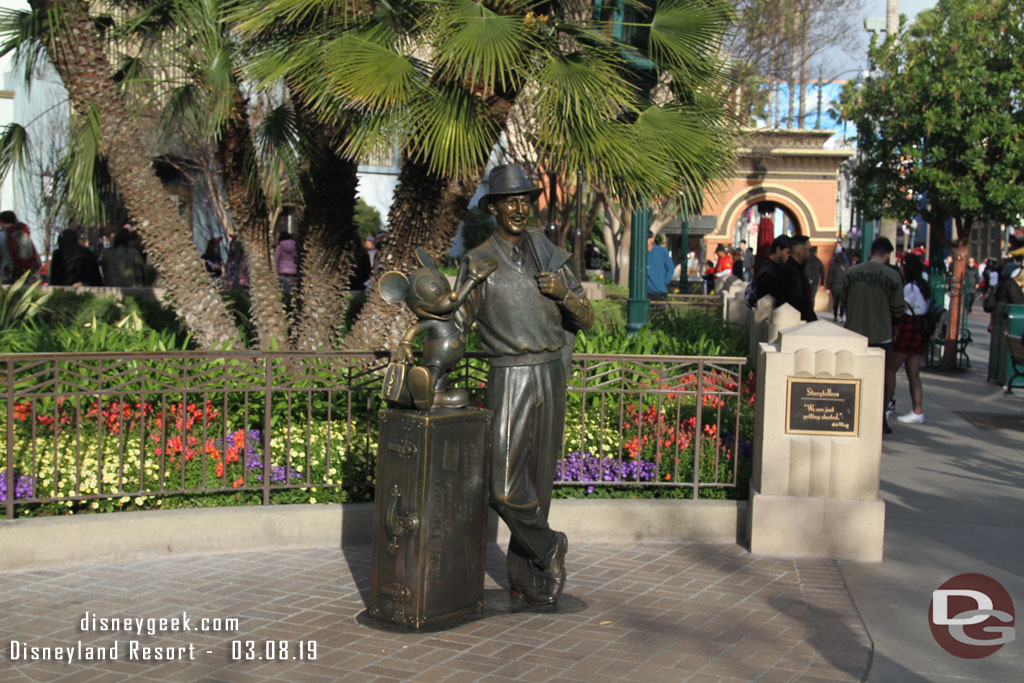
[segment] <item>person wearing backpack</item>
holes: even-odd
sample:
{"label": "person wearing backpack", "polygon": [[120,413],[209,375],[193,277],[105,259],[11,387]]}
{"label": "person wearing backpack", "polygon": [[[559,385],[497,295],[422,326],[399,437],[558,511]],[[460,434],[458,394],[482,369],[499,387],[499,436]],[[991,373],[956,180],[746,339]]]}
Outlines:
{"label": "person wearing backpack", "polygon": [[5,246],[9,256],[11,269],[10,276],[5,277],[5,281],[14,281],[27,272],[38,273],[41,266],[41,262],[31,238],[29,229],[25,224],[18,221],[16,214],[12,211],[1,211],[0,216],[0,228],[6,236]]}
{"label": "person wearing backpack", "polygon": [[906,253],[902,265],[902,273],[904,282],[903,295],[907,308],[898,320],[886,369],[887,407],[892,403],[896,374],[900,366],[904,364],[912,401],[912,411],[897,417],[898,422],[912,424],[924,424],[923,389],[920,374],[924,354],[931,339],[926,323],[929,310],[930,288],[923,276],[924,266],[921,257],[913,253]]}

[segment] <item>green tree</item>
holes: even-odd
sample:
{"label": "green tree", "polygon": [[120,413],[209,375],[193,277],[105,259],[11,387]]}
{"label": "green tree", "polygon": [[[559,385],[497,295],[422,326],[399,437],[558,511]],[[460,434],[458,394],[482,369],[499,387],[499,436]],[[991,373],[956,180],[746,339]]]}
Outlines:
{"label": "green tree", "polygon": [[[1024,4],[1019,0],[940,0],[934,9],[921,13],[913,25],[903,27],[898,36],[872,46],[869,53],[878,71],[859,89],[847,86],[840,103],[841,116],[857,125],[860,162],[855,169],[855,200],[866,218],[894,217],[909,218],[920,212],[936,238],[954,251],[954,282],[944,364],[955,363],[955,346],[968,243],[973,225],[983,218],[1008,223],[1024,212],[1024,144]],[[956,228],[955,242],[944,237],[944,226],[951,218]]]}
{"label": "green tree", "polygon": [[379,212],[373,207],[368,204],[361,197],[356,200],[354,220],[360,237],[363,238],[375,236],[381,231],[383,223]]}

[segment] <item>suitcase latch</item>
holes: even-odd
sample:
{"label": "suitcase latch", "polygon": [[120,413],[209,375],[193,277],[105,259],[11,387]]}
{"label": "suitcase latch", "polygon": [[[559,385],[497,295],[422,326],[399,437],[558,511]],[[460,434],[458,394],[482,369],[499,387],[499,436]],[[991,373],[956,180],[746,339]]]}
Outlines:
{"label": "suitcase latch", "polygon": [[419,523],[418,516],[414,513],[400,514],[398,510],[402,495],[397,484],[390,491],[391,497],[388,503],[385,516],[385,529],[388,537],[386,546],[389,553],[395,555],[398,549],[398,538],[406,534],[416,531]]}

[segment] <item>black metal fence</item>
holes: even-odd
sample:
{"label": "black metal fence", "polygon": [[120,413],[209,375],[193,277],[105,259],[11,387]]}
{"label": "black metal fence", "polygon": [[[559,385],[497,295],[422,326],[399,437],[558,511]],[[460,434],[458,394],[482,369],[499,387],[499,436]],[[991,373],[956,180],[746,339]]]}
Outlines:
{"label": "black metal fence", "polygon": [[[5,438],[5,465],[0,481],[0,497],[7,516],[157,508],[170,497],[245,493],[249,501],[270,504],[281,492],[318,491],[366,498],[372,494],[381,382],[389,357],[386,353],[180,352],[70,355],[34,354],[0,355],[6,384],[0,411]],[[694,498],[702,486],[736,486],[740,431],[744,359],[653,356],[606,356],[583,354],[574,356],[567,403],[566,435],[556,483],[588,487],[633,485],[692,488]],[[452,383],[466,388],[481,406],[488,363],[482,356],[470,353],[452,374]]]}

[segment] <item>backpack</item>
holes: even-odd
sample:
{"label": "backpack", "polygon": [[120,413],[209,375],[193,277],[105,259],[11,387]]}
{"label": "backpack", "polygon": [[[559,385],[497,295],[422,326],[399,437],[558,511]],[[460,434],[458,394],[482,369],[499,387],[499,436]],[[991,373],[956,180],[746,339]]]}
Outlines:
{"label": "backpack", "polygon": [[927,339],[931,340],[939,329],[947,311],[944,307],[934,301],[930,301],[928,309],[921,317],[920,315],[922,332]]}
{"label": "backpack", "polygon": [[23,260],[31,260],[35,254],[35,248],[31,239],[25,232],[18,230],[12,235],[12,240],[17,250],[11,254]]}
{"label": "backpack", "polygon": [[744,298],[746,305],[750,308],[756,308],[758,299],[757,293],[755,285],[756,280],[752,278],[745,289]]}

